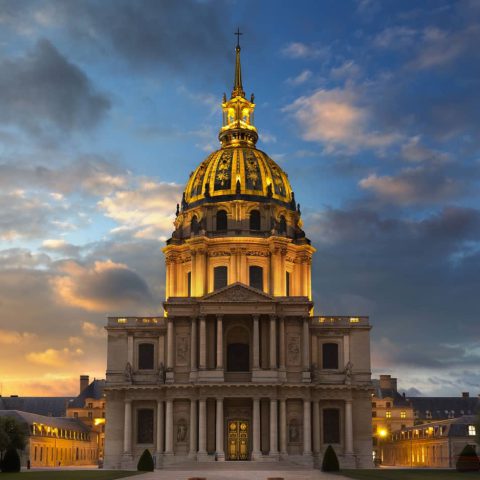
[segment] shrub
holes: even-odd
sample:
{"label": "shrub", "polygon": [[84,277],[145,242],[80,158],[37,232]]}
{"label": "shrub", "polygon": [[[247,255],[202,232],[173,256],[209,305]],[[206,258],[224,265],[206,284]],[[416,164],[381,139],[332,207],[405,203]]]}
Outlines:
{"label": "shrub", "polygon": [[21,467],[19,454],[15,448],[8,448],[5,453],[1,464],[1,468],[2,472],[19,472]]}
{"label": "shrub", "polygon": [[458,458],[456,464],[456,470],[460,472],[476,471],[480,471],[480,461],[477,455],[473,446],[471,445],[466,445],[463,449]]}
{"label": "shrub", "polygon": [[329,445],[326,450],[324,456],[322,464],[322,471],[328,472],[335,471],[339,471],[339,464],[337,456],[332,446],[330,445]]}
{"label": "shrub", "polygon": [[145,449],[140,458],[137,465],[137,470],[139,471],[143,471],[147,472],[150,471],[154,471],[154,462],[151,454],[148,449]]}

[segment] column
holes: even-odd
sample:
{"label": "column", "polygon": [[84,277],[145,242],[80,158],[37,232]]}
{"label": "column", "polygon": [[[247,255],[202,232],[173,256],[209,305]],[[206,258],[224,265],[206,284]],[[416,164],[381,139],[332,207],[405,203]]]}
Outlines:
{"label": "column", "polygon": [[276,356],[277,351],[276,344],[276,319],[274,315],[270,315],[270,320],[270,369],[276,369],[276,363],[277,363],[276,359],[277,355]]}
{"label": "column", "polygon": [[156,446],[157,454],[163,453],[164,449],[164,402],[158,399],[157,404],[157,435]]}
{"label": "column", "polygon": [[173,455],[173,399],[166,399],[165,426],[165,455]]}
{"label": "column", "polygon": [[207,455],[206,446],[206,429],[207,425],[206,410],[206,399],[204,398],[199,400],[199,444],[198,455]]}
{"label": "column", "polygon": [[285,318],[283,317],[279,317],[279,358],[280,356],[279,363],[279,367],[282,371],[286,369],[285,346]]}
{"label": "column", "polygon": [[304,449],[303,452],[304,455],[311,455],[311,410],[311,404],[310,400],[304,399],[303,420],[304,425],[303,432],[304,433],[303,438]]}
{"label": "column", "polygon": [[124,454],[131,454],[132,438],[132,401],[129,399],[125,399],[124,425]]}
{"label": "column", "polygon": [[191,317],[191,334],[190,357],[190,371],[197,371],[197,321],[195,317]]}
{"label": "column", "polygon": [[279,421],[280,433],[280,454],[285,455],[287,454],[287,427],[286,404],[286,399],[280,399],[280,417]]}
{"label": "column", "polygon": [[345,403],[345,454],[353,454],[353,431],[352,408],[352,400],[346,400]]}
{"label": "column", "polygon": [[217,342],[216,349],[217,363],[216,368],[219,369],[223,369],[223,318],[220,314],[217,317]]}
{"label": "column", "polygon": [[259,336],[259,316],[254,314],[253,319],[253,369],[259,369],[260,367],[260,359]]}
{"label": "column", "polygon": [[310,367],[309,362],[309,317],[304,317],[303,322],[303,367],[304,371],[309,371]]}
{"label": "column", "polygon": [[167,369],[173,369],[174,364],[173,366],[174,342],[174,332],[173,319],[171,318],[167,318]]}
{"label": "column", "polygon": [[205,316],[200,316],[200,332],[199,345],[200,349],[199,362],[199,368],[202,370],[206,369],[206,320]]}
{"label": "column", "polygon": [[269,456],[278,456],[278,426],[277,403],[277,399],[271,399],[270,402],[270,449]]}
{"label": "column", "polygon": [[257,456],[257,457],[261,456],[260,445],[260,398],[254,398],[253,401],[253,444],[252,455],[253,457]]}
{"label": "column", "polygon": [[189,456],[195,458],[197,450],[197,406],[196,399],[192,398],[190,401],[190,433]]}
{"label": "column", "polygon": [[223,398],[217,398],[216,405],[216,457],[218,461],[223,461],[225,457],[224,452],[224,425],[223,402]]}
{"label": "column", "polygon": [[319,400],[315,400],[313,403],[313,452],[317,455],[320,451],[320,409]]}
{"label": "column", "polygon": [[127,340],[127,363],[128,361],[133,368],[133,335],[129,334],[128,333]]}

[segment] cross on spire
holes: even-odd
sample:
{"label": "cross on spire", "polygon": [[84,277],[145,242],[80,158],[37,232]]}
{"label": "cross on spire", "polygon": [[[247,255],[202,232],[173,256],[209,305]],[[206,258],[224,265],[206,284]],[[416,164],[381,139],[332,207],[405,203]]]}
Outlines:
{"label": "cross on spire", "polygon": [[242,31],[241,33],[238,27],[236,32],[233,34],[237,36],[237,48],[240,48],[239,39],[240,39],[240,35],[243,35]]}

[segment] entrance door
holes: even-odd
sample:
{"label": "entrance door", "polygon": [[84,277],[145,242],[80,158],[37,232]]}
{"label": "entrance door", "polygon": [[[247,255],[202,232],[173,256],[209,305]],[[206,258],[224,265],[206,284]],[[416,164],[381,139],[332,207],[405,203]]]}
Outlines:
{"label": "entrance door", "polygon": [[249,447],[248,442],[249,429],[248,422],[243,420],[232,420],[228,422],[228,460],[248,460]]}

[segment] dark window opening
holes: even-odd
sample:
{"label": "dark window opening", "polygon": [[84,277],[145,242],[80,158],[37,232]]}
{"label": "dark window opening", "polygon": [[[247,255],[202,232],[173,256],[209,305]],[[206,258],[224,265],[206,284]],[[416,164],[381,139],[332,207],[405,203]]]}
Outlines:
{"label": "dark window opening", "polygon": [[216,290],[224,287],[227,286],[227,278],[228,270],[226,266],[222,266],[218,267],[214,267],[214,290]]}
{"label": "dark window opening", "polygon": [[141,370],[150,370],[154,368],[154,345],[150,343],[139,344],[138,351],[138,368]]}
{"label": "dark window opening", "polygon": [[196,215],[195,214],[192,218],[191,223],[191,233],[194,234],[198,234],[199,230],[199,225],[198,220]]}
{"label": "dark window opening", "polygon": [[187,296],[190,297],[191,297],[191,272],[188,272],[187,275]]}
{"label": "dark window opening", "polygon": [[250,266],[249,269],[249,285],[252,287],[263,291],[263,268],[258,266]]}
{"label": "dark window opening", "polygon": [[249,367],[249,345],[242,343],[230,343],[227,348],[227,371],[234,372],[248,372],[250,368]]}
{"label": "dark window opening", "polygon": [[221,210],[217,212],[216,217],[216,230],[219,231],[227,231],[227,212],[223,210]]}
{"label": "dark window opening", "polygon": [[287,230],[287,226],[285,217],[282,215],[281,217],[280,215],[279,229],[279,233],[281,234],[285,234]]}
{"label": "dark window opening", "polygon": [[286,272],[286,277],[285,282],[286,280],[286,296],[290,296],[290,272]]}
{"label": "dark window opening", "polygon": [[153,443],[154,417],[154,413],[153,409],[139,409],[137,412],[137,443],[142,444]]}
{"label": "dark window opening", "polygon": [[338,369],[338,343],[324,343],[322,350],[322,365],[324,369]]}
{"label": "dark window opening", "polygon": [[250,213],[250,230],[260,231],[261,227],[260,212],[257,210],[252,210]]}
{"label": "dark window opening", "polygon": [[336,443],[340,443],[340,413],[338,409],[323,409],[323,443],[329,444]]}

